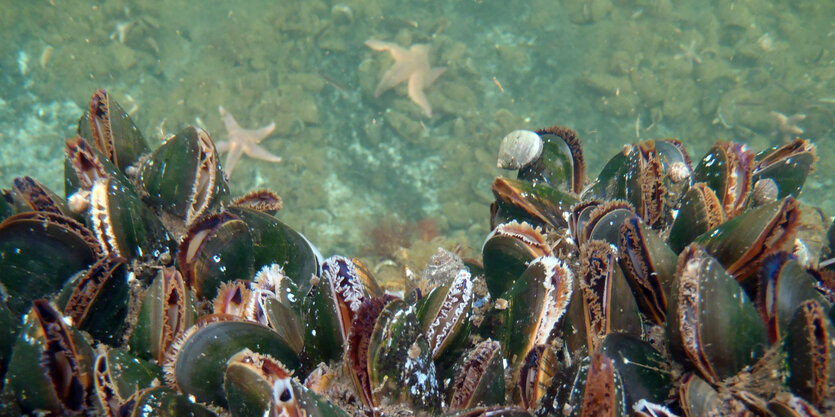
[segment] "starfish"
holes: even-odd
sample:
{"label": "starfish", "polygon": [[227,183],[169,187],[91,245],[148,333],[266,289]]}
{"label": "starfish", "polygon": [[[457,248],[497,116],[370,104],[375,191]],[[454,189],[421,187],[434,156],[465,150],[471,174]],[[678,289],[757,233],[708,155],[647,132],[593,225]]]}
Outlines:
{"label": "starfish", "polygon": [[771,111],[770,115],[776,119],[778,124],[777,129],[786,141],[790,140],[793,136],[797,136],[803,133],[804,129],[798,126],[798,123],[804,120],[807,116],[803,113],[799,113],[788,116],[779,112]]}
{"label": "starfish", "polygon": [[223,165],[225,171],[228,177],[231,177],[232,171],[243,153],[252,158],[270,162],[281,162],[282,158],[271,153],[257,144],[271,134],[276,125],[272,122],[268,125],[257,129],[251,130],[245,129],[241,127],[231,114],[226,111],[222,106],[219,106],[219,112],[225,125],[229,137],[228,141],[217,142],[216,146],[218,153],[228,152],[225,163]]}
{"label": "starfish", "polygon": [[394,65],[385,72],[375,91],[375,97],[379,97],[384,92],[403,82],[408,80],[408,97],[424,111],[427,117],[431,118],[432,112],[429,102],[423,91],[433,83],[439,76],[445,72],[446,68],[442,67],[431,68],[428,55],[431,46],[424,44],[414,44],[408,50],[396,44],[370,39],[364,43],[368,47],[377,51],[388,51],[395,61]]}
{"label": "starfish", "polygon": [[691,40],[690,44],[687,46],[679,43],[679,47],[682,51],[682,53],[677,54],[673,57],[676,59],[683,59],[689,63],[691,70],[695,63],[700,64],[704,61],[702,59],[696,50],[696,40]]}

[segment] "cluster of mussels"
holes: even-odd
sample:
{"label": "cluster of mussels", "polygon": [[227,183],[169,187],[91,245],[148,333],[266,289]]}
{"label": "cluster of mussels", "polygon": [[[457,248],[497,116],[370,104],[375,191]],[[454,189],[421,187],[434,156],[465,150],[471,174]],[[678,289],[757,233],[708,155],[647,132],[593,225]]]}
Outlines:
{"label": "cluster of mussels", "polygon": [[496,178],[492,185],[491,230],[478,261],[439,250],[422,273],[408,275],[411,284],[399,295],[383,292],[367,266],[343,255],[323,258],[309,241],[274,216],[282,201],[271,191],[259,191],[232,199],[213,143],[205,131],[190,126],[152,151],[127,115],[104,90],[98,90],[79,124],[78,135],[66,141],[65,200],[28,177],[18,178],[0,199],[0,322],[1,415],[40,414],[71,415],[272,416],[419,415],[480,416],[668,416],[741,415],[814,416],[835,412],[835,340],[832,271],[827,269],[834,234],[822,212],[796,200],[816,158],[814,146],[801,139],[757,154],[736,143],[718,142],[694,168],[680,142],[670,139],[645,141],[624,147],[593,181],[587,181],[581,146],[574,132],[564,128],[512,132],[501,143],[498,166],[519,172],[516,178]]}

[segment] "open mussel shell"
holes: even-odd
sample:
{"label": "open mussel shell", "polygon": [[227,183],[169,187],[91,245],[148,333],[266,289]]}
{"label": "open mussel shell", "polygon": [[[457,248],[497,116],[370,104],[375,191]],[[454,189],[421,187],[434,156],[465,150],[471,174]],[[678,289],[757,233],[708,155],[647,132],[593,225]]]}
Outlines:
{"label": "open mussel shell", "polygon": [[589,352],[597,351],[604,336],[613,332],[627,333],[640,338],[643,334],[643,323],[635,299],[632,295],[627,281],[617,261],[617,248],[601,240],[592,240],[581,247],[580,254],[579,293],[582,297],[584,322]]}
{"label": "open mussel shell", "polygon": [[665,401],[673,384],[672,372],[664,356],[653,348],[649,343],[630,335],[619,333],[610,333],[602,340],[601,349],[612,361],[623,382],[627,402],[630,406],[640,400],[644,400],[659,404]]}
{"label": "open mussel shell", "polygon": [[90,207],[88,211],[89,222],[102,250],[111,257],[129,260],[155,258],[164,253],[173,252],[174,243],[167,230],[150,208],[143,204],[132,188],[113,178],[108,177],[96,180],[90,193]]}
{"label": "open mussel shell", "polygon": [[124,172],[129,167],[135,164],[143,154],[149,153],[150,149],[145,139],[130,117],[112,97],[103,89],[97,89],[91,98],[88,112],[79,120],[78,133],[89,142],[95,145],[97,149]]}
{"label": "open mussel shell", "polygon": [[345,362],[355,386],[364,404],[371,408],[387,404],[405,404],[416,410],[435,412],[440,409],[440,389],[429,345],[422,333],[413,308],[401,300],[387,295],[364,300],[352,324],[345,352]]}
{"label": "open mussel shell", "polygon": [[765,150],[756,155],[751,182],[755,184],[764,179],[771,179],[777,187],[776,199],[781,199],[788,196],[798,197],[808,176],[814,169],[814,165],[817,160],[816,147],[807,140],[796,139],[791,142],[782,146]]}
{"label": "open mussel shell", "polygon": [[612,361],[606,354],[598,352],[584,359],[580,366],[567,404],[571,416],[587,417],[596,416],[622,417],[627,415],[627,406],[623,382]]}
{"label": "open mussel shell", "polygon": [[241,321],[233,316],[219,315],[212,315],[203,317],[182,336],[169,351],[166,357],[164,366],[166,382],[188,395],[193,395],[197,401],[223,406],[227,405],[223,385],[223,379],[229,359],[245,348],[258,353],[269,355],[277,360],[289,370],[297,369],[300,365],[295,353],[279,335],[269,328],[256,323]]}
{"label": "open mussel shell", "polygon": [[119,345],[128,326],[127,320],[130,304],[130,287],[128,281],[128,269],[126,263],[109,258],[102,258],[82,273],[74,275],[66,284],[56,301],[63,313],[71,319],[76,328],[86,331],[97,340],[112,345]]}
{"label": "open mussel shell", "polygon": [[85,270],[101,256],[96,239],[90,231],[81,224],[66,216],[44,212],[28,212],[12,216],[0,223],[0,280],[8,297],[8,305],[16,313],[21,314],[28,310],[33,299],[47,296],[59,290],[70,276],[79,271]]}
{"label": "open mussel shell", "polygon": [[659,236],[637,217],[632,217],[624,222],[620,229],[620,238],[618,244],[620,253],[619,262],[626,278],[629,283],[639,307],[645,315],[657,324],[661,325],[665,322],[667,306],[676,265],[677,256],[664,242]]}
{"label": "open mussel shell", "polygon": [[554,256],[543,256],[532,261],[525,271],[506,294],[508,315],[507,327],[501,340],[504,348],[506,357],[514,368],[522,362],[534,346],[548,343],[554,331],[561,323],[573,291],[573,275],[567,265]]}
{"label": "open mussel shell", "polygon": [[[7,217],[13,212],[17,213],[34,211],[43,212],[48,212],[75,218],[77,220],[82,220],[82,218],[69,209],[65,200],[57,195],[35,179],[28,176],[14,178],[12,189],[6,192],[0,198],[6,205],[10,205]],[[0,207],[0,213],[4,210]]]}
{"label": "open mussel shell", "polygon": [[693,171],[693,182],[703,182],[715,192],[722,205],[726,219],[732,218],[744,210],[748,195],[752,187],[751,177],[754,164],[754,155],[744,146],[737,143],[720,141],[714,145],[702,159]]}
{"label": "open mussel shell", "polygon": [[511,221],[496,226],[486,239],[482,248],[482,257],[484,261],[484,271],[486,284],[492,298],[499,297],[512,286],[515,281],[527,267],[531,261],[542,256],[551,255],[552,251],[541,229],[524,222]]}
{"label": "open mussel shell", "polygon": [[789,326],[788,335],[784,343],[784,348],[788,357],[789,374],[787,383],[794,394],[805,399],[817,407],[823,409],[831,405],[835,395],[835,355],[833,347],[835,343],[835,328],[829,319],[825,308],[815,300],[806,300],[800,304]]}
{"label": "open mussel shell", "polygon": [[205,406],[196,403],[189,397],[179,393],[169,387],[161,386],[157,386],[137,391],[134,395],[128,398],[115,415],[122,417],[144,417],[148,415],[148,411],[152,410],[156,415],[173,416],[207,417],[216,417],[217,414]]}
{"label": "open mussel shell", "polygon": [[[530,162],[519,167],[518,179],[536,182],[545,182],[553,187],[566,192],[577,194],[581,192],[585,182],[585,163],[581,144],[579,139],[573,130],[560,126],[554,126],[544,129],[540,129],[535,132],[542,145],[539,155]],[[500,163],[502,158],[500,153]]]}
{"label": "open mussel shell", "polygon": [[794,252],[799,240],[808,258],[815,260],[819,258],[823,244],[821,238],[824,228],[824,219],[818,210],[804,205],[790,196],[786,198],[748,211],[725,222],[716,228],[705,233],[694,241],[701,245],[723,265],[725,269],[747,288],[754,285],[748,281],[760,267],[766,256],[777,251]]}
{"label": "open mussel shell", "polygon": [[224,378],[224,388],[232,417],[259,417],[267,415],[282,416],[301,416],[320,417],[343,416],[347,417],[347,413],[336,407],[315,393],[300,385],[280,363],[267,355],[258,354],[245,349],[229,359]]}
{"label": "open mussel shell", "polygon": [[803,267],[794,256],[784,252],[778,252],[765,259],[759,272],[759,282],[757,293],[757,306],[767,323],[770,337],[772,344],[785,336],[797,308],[804,300],[816,300],[828,310],[830,304],[817,288],[818,279],[816,273]]}
{"label": "open mussel shell", "polygon": [[15,401],[23,413],[50,412],[58,415],[79,413],[88,406],[88,395],[92,386],[92,369],[94,354],[92,349],[79,331],[65,323],[61,314],[44,299],[35,300],[15,344],[8,370],[5,376],[3,398]]}
{"label": "open mussel shell", "polygon": [[212,208],[217,206],[229,194],[228,185],[222,173],[218,156],[213,142],[204,130],[194,127],[187,127],[155,150],[151,156],[141,166],[137,180],[142,187],[144,200],[155,208],[172,216],[178,220],[169,227],[181,230],[192,225]]}
{"label": "open mussel shell", "polygon": [[576,197],[568,193],[558,190],[543,182],[534,184],[528,181],[507,178],[497,177],[491,185],[491,189],[496,199],[491,206],[491,227],[514,220],[528,223],[535,226],[542,226],[546,225],[554,228],[567,227],[565,216],[571,206],[577,202]]}
{"label": "open mussel shell", "polygon": [[679,392],[679,403],[686,417],[690,417],[711,416],[715,415],[724,416],[747,416],[752,415],[746,408],[742,402],[728,395],[721,396],[711,385],[694,373],[690,373],[681,378],[678,390]]}
{"label": "open mussel shell", "polygon": [[668,243],[674,252],[678,253],[691,242],[702,234],[719,226],[724,220],[724,212],[721,204],[714,191],[704,183],[700,182],[693,185],[682,197],[678,213],[671,227],[668,239]]}
{"label": "open mussel shell", "polygon": [[463,410],[443,414],[444,417],[533,417],[533,414],[522,408],[515,406],[493,406],[491,407],[475,407]]}
{"label": "open mussel shell", "polygon": [[796,396],[786,392],[779,392],[768,403],[768,411],[777,417],[822,417],[825,415],[801,397]]}
{"label": "open mussel shell", "polygon": [[417,307],[417,317],[432,352],[432,358],[438,366],[445,368],[453,363],[465,348],[470,331],[470,316],[473,297],[473,279],[468,269],[462,268],[458,272],[454,280],[432,290],[419,303]]}
{"label": "open mussel shell", "polygon": [[104,410],[106,415],[117,415],[119,406],[140,389],[153,386],[163,380],[162,370],[158,365],[135,357],[121,349],[103,349],[96,357],[93,369],[94,389],[93,394],[100,410]]}
{"label": "open mussel shell", "polygon": [[559,382],[555,380],[561,369],[557,349],[552,345],[537,345],[529,351],[526,357],[520,366],[514,389],[514,401],[529,410],[546,410],[551,404],[548,404],[549,392],[554,384]]}
{"label": "open mussel shell", "polygon": [[[631,205],[624,201],[618,200],[614,200],[605,202],[595,206],[590,206],[586,208],[574,207],[581,211],[577,218],[577,225],[579,234],[576,238],[576,245],[581,246],[592,240],[601,240],[613,245],[618,245],[620,233],[620,228],[625,221],[636,216],[635,212]],[[587,218],[583,215],[587,212],[589,213]]]}
{"label": "open mussel shell", "polygon": [[489,406],[503,404],[505,400],[504,364],[500,343],[491,339],[487,339],[470,349],[456,366],[454,379],[448,390],[447,402],[449,411],[461,410],[476,406]]}
{"label": "open mussel shell", "polygon": [[133,319],[135,323],[128,344],[133,354],[143,359],[154,360],[161,363],[171,344],[195,323],[197,315],[192,291],[188,289],[182,276],[176,269],[168,267],[160,270],[150,286],[144,292],[141,297],[140,306]]}
{"label": "open mussel shell", "polygon": [[753,303],[742,287],[724,270],[717,260],[695,244],[691,244],[679,256],[674,284],[667,315],[667,332],[672,351],[680,357],[688,359],[704,379],[714,384],[735,374],[745,367],[753,364],[762,356],[769,345],[767,330]]}
{"label": "open mussel shell", "polygon": [[199,296],[210,300],[216,296],[221,283],[241,278],[250,278],[254,276],[254,251],[252,235],[248,226],[239,217],[228,212],[224,212],[207,217],[193,225],[185,238],[181,241],[178,253],[178,261],[187,285]]}
{"label": "open mussel shell", "polygon": [[323,262],[321,276],[310,290],[304,300],[305,319],[305,353],[314,363],[327,362],[341,358],[346,341],[353,321],[364,300],[383,295],[372,281],[363,279],[366,275],[360,273],[360,270],[353,260],[339,255],[333,255]]}
{"label": "open mussel shell", "polygon": [[246,224],[252,237],[254,264],[256,270],[266,265],[277,264],[281,267],[285,275],[293,281],[298,288],[299,294],[306,294],[311,288],[311,277],[320,275],[320,263],[323,259],[316,248],[301,234],[275,217],[259,211],[241,207],[231,207],[227,211],[237,216]]}

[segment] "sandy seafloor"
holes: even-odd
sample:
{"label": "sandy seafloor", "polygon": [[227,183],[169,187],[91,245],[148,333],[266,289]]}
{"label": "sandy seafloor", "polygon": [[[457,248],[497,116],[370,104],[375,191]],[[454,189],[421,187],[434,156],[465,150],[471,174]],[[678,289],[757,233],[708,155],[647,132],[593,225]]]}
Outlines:
{"label": "sandy seafloor", "polygon": [[[697,161],[715,140],[739,140],[755,150],[787,140],[772,112],[807,117],[796,125],[817,145],[821,163],[804,190],[804,200],[833,213],[835,99],[835,1],[535,1],[531,2],[346,0],[342,1],[92,1],[58,0],[32,2],[1,0],[0,5],[0,181],[0,187],[7,188],[15,176],[30,174],[63,195],[63,139],[71,136],[94,88],[105,88],[127,109],[154,148],[162,138],[192,123],[207,129],[215,140],[223,140],[226,133],[217,110],[221,104],[249,129],[276,122],[276,132],[261,144],[285,160],[278,164],[243,158],[230,179],[236,194],[266,186],[282,195],[285,205],[279,217],[309,237],[324,253],[394,257],[374,239],[375,226],[414,230],[423,219],[424,238],[432,237],[431,223],[450,241],[479,248],[488,231],[490,180],[501,173],[494,165],[498,143],[509,130],[563,124],[576,130],[584,143],[591,177],[625,144],[641,139],[671,137],[681,139]],[[392,59],[363,45],[370,38],[406,45],[431,44],[431,63],[448,69],[427,91],[435,115],[430,119],[407,98],[404,84],[375,98],[373,90]],[[402,244],[408,247],[422,237],[414,232]]]}

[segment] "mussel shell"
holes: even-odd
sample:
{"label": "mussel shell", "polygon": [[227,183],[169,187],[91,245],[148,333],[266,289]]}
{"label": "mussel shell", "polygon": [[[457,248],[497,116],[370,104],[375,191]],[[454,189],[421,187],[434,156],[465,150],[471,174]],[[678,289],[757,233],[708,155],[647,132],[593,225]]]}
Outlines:
{"label": "mussel shell", "polygon": [[0,224],[0,279],[8,295],[8,303],[10,308],[19,315],[28,310],[33,299],[46,296],[60,289],[66,280],[75,273],[89,267],[100,256],[95,238],[84,226],[68,217],[49,213],[29,212],[9,217]]}
{"label": "mussel shell", "polygon": [[491,189],[496,199],[491,208],[494,212],[491,218],[491,228],[500,223],[516,220],[520,222],[527,222],[535,226],[547,225],[554,228],[567,228],[566,215],[570,207],[577,202],[576,197],[572,195],[554,188],[543,182],[534,184],[526,181],[501,177],[497,177],[491,185]]}
{"label": "mussel shell", "polygon": [[797,308],[803,301],[813,299],[817,301],[828,310],[830,304],[826,299],[817,289],[818,279],[813,273],[802,266],[793,255],[783,252],[778,252],[765,259],[759,272],[757,296],[757,306],[767,323],[770,338],[772,343],[784,337]]}
{"label": "mussel shell", "polygon": [[469,335],[471,306],[473,299],[473,283],[471,273],[465,268],[461,268],[454,280],[432,290],[417,306],[417,317],[432,351],[432,357],[436,364],[451,364],[463,351]]}
{"label": "mussel shell", "polygon": [[135,357],[121,349],[107,349],[97,355],[93,369],[94,389],[93,394],[98,401],[100,409],[109,411],[111,415],[115,415],[121,403],[131,396],[139,389],[150,387],[163,379],[162,369],[157,365]]}
{"label": "mussel shell", "polygon": [[155,150],[151,156],[141,166],[137,180],[143,190],[143,197],[150,205],[179,219],[181,229],[192,225],[212,208],[217,206],[229,193],[228,185],[222,173],[216,149],[208,134],[204,130],[194,127],[187,127]]}
{"label": "mussel shell", "polygon": [[33,306],[17,338],[6,375],[3,398],[15,400],[23,413],[33,413],[37,410],[45,410],[57,414],[75,414],[87,407],[87,394],[92,385],[92,373],[93,351],[79,331],[65,323],[60,313],[44,299],[33,301]]}
{"label": "mussel shell", "polygon": [[619,262],[626,278],[629,283],[639,307],[644,314],[657,324],[662,325],[665,321],[667,306],[676,265],[677,256],[664,242],[661,238],[636,216],[625,221],[620,229],[620,237],[618,245],[620,253]]}
{"label": "mussel shell", "polygon": [[641,399],[659,404],[665,401],[673,384],[672,372],[663,355],[654,349],[649,343],[630,335],[618,333],[610,333],[603,340],[601,344],[602,352],[612,359],[613,363],[623,382],[627,404],[634,404]]}
{"label": "mussel shell", "polygon": [[704,183],[700,182],[693,185],[684,195],[681,200],[681,204],[676,217],[672,224],[667,242],[675,253],[680,253],[682,249],[700,235],[719,226],[724,220],[724,212],[720,202],[713,190]]}
{"label": "mussel shell", "polygon": [[780,147],[767,149],[756,155],[751,182],[755,185],[759,180],[769,178],[776,183],[778,192],[776,198],[781,199],[788,196],[798,197],[808,176],[814,169],[814,165],[817,160],[816,147],[807,140],[797,139]]}
{"label": "mussel shell", "polygon": [[185,335],[167,355],[164,368],[167,380],[185,394],[194,396],[197,401],[226,406],[226,398],[223,389],[223,380],[228,360],[246,347],[254,352],[270,355],[290,370],[298,368],[300,364],[295,353],[278,334],[266,327],[252,322],[230,321],[235,319],[228,316],[204,316],[197,324],[187,331]]}
{"label": "mussel shell", "polygon": [[490,339],[486,339],[471,349],[462,358],[461,362],[456,365],[455,377],[449,389],[447,410],[452,411],[460,410],[479,405],[488,406],[503,404],[505,400],[505,390],[503,357],[500,343]]}
{"label": "mussel shell", "polygon": [[783,344],[788,358],[789,377],[786,382],[794,394],[805,399],[817,407],[823,409],[825,402],[830,402],[835,388],[835,352],[835,328],[828,318],[825,308],[815,300],[806,300],[800,304],[789,325],[788,336]]}
{"label": "mussel shell", "polygon": [[537,410],[546,405],[541,403],[554,382],[554,377],[560,372],[560,366],[557,349],[552,345],[538,345],[529,351],[519,369],[514,395],[518,397],[516,402],[522,405],[529,410]]}
{"label": "mussel shell", "polygon": [[84,138],[92,143],[115,165],[123,170],[137,162],[142,155],[148,153],[150,149],[145,139],[130,117],[104,89],[97,89],[91,98],[89,110],[79,121],[78,132]]}
{"label": "mussel shell", "polygon": [[709,382],[714,383],[734,375],[745,367],[753,364],[762,356],[769,345],[767,330],[753,303],[742,287],[722,267],[717,260],[695,244],[691,244],[679,256],[674,284],[667,315],[667,331],[672,352],[681,359],[687,359],[694,365],[701,376]]}
{"label": "mussel shell", "polygon": [[306,294],[311,288],[311,277],[321,275],[320,263],[323,259],[316,248],[301,234],[275,217],[265,213],[242,207],[230,207],[228,211],[240,217],[245,223],[252,238],[254,262],[255,269],[259,269],[266,265],[277,264],[281,266],[286,276],[292,280],[298,288],[299,294]]}
{"label": "mussel shell", "polygon": [[543,256],[532,261],[528,267],[507,293],[508,311],[509,318],[502,342],[506,356],[513,367],[519,366],[534,346],[548,343],[554,331],[559,327],[573,293],[573,274],[567,265],[554,256]]}
{"label": "mussel shell", "polygon": [[250,278],[254,276],[254,247],[250,228],[239,217],[227,212],[207,217],[191,227],[186,238],[181,241],[178,253],[178,261],[187,285],[199,296],[210,300],[216,296],[221,283],[240,278]]}
{"label": "mussel shell", "polygon": [[65,201],[39,182],[28,176],[18,177],[13,180],[13,189],[1,198],[6,204],[12,204],[11,209],[15,212],[37,211],[42,212],[47,212],[76,218],[75,214],[70,211]]}
{"label": "mussel shell", "polygon": [[117,415],[121,417],[144,417],[148,415],[148,410],[152,410],[159,415],[201,417],[215,417],[218,415],[206,407],[196,403],[187,396],[179,393],[171,388],[163,386],[155,386],[157,387],[146,388],[138,391],[132,396],[126,400],[124,404],[120,407]]}
{"label": "mussel shell", "polygon": [[552,252],[541,229],[532,227],[529,223],[512,221],[513,222],[500,224],[489,234],[482,247],[482,255],[486,285],[490,294],[494,299],[500,296],[512,286],[515,281],[527,267],[531,261],[542,256],[551,255]]}
{"label": "mussel shell", "polygon": [[541,155],[530,163],[520,168],[517,178],[534,182],[543,181],[556,188],[569,193],[580,194],[585,183],[585,163],[581,144],[579,139],[573,130],[560,126],[554,126],[544,129],[540,129],[535,132],[541,137],[542,146]]}
{"label": "mussel shell", "polygon": [[10,216],[14,213],[14,208],[6,198],[5,194],[0,194],[0,222],[1,222]]}
{"label": "mussel shell", "polygon": [[197,316],[197,312],[194,303],[194,296],[191,290],[187,288],[181,274],[175,268],[164,268],[157,275],[150,287],[146,289],[141,297],[140,306],[134,319],[136,323],[133,328],[128,343],[132,353],[143,359],[154,360],[161,363],[170,345],[195,323]]}
{"label": "mussel shell", "polygon": [[595,353],[584,359],[577,374],[568,403],[571,408],[571,416],[586,417],[596,416],[621,417],[627,415],[627,406],[623,382],[612,361],[605,353]]}
{"label": "mussel shell", "polygon": [[693,171],[693,182],[704,182],[714,191],[721,202],[726,218],[730,219],[742,212],[749,193],[752,187],[751,176],[754,164],[754,155],[744,146],[736,143],[719,141],[714,145],[702,159]]}
{"label": "mussel shell", "polygon": [[97,340],[112,345],[120,345],[123,336],[128,327],[127,319],[130,303],[130,288],[128,282],[128,269],[125,263],[108,258],[102,258],[83,273],[78,274],[68,281],[68,285],[58,299],[66,298],[66,303],[59,302],[64,314],[69,317],[78,329],[86,331]]}
{"label": "mussel shell", "polygon": [[822,413],[804,399],[786,392],[780,392],[771,399],[768,404],[768,409],[775,417],[823,417]]}
{"label": "mussel shell", "polygon": [[[601,240],[613,245],[618,245],[621,225],[629,219],[636,216],[634,209],[627,202],[618,200],[613,200],[601,204],[593,209],[590,213],[576,241],[577,245],[581,246],[592,240]],[[578,226],[581,221],[578,217]]]}

